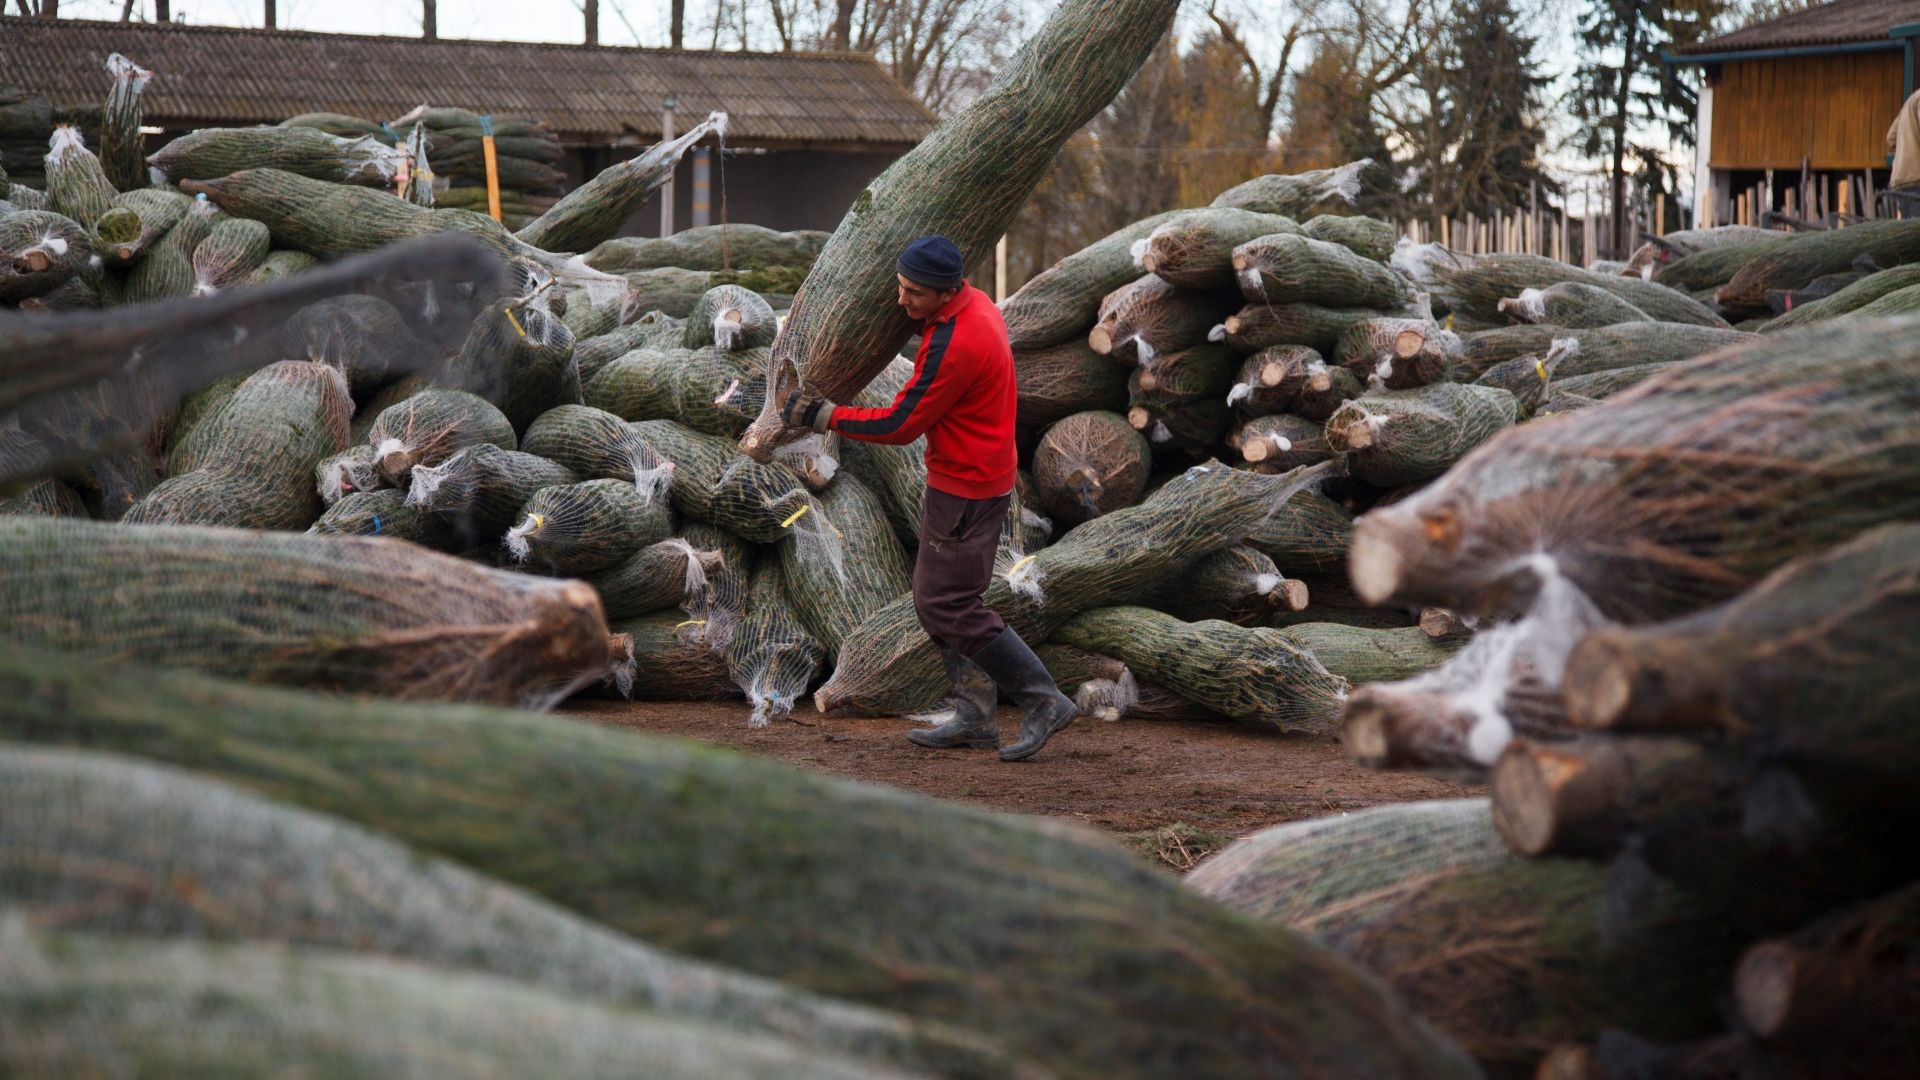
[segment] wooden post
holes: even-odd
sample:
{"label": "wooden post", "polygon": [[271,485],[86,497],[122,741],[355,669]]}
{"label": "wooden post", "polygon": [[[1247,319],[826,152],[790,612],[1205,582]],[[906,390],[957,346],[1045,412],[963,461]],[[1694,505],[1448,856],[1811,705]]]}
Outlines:
{"label": "wooden post", "polygon": [[[661,187],[660,236],[664,238],[674,235],[675,191],[673,173],[669,172],[668,177]],[[675,137],[675,109],[677,105],[677,96],[669,92],[663,102],[662,121],[662,143],[671,142]]]}
{"label": "wooden post", "polygon": [[1665,233],[1664,228],[1666,216],[1666,195],[1664,192],[1656,195],[1655,210],[1654,235],[1664,237]]}
{"label": "wooden post", "polygon": [[598,25],[599,21],[598,0],[583,0],[584,30],[584,45],[598,45]]}
{"label": "wooden post", "polygon": [[1843,227],[1845,215],[1852,213],[1852,181],[1851,177],[1844,176],[1839,179],[1836,212],[1837,223]]}
{"label": "wooden post", "polygon": [[422,17],[422,35],[424,39],[433,40],[437,38],[437,0],[423,0]]}
{"label": "wooden post", "polygon": [[1007,237],[1003,234],[997,241],[995,247],[995,303],[999,304],[1005,301],[1007,294],[1006,290],[1008,253]]}
{"label": "wooden post", "polygon": [[264,0],[264,28],[271,30],[277,28],[277,9],[276,0]]}
{"label": "wooden post", "polygon": [[1863,172],[1863,216],[1871,220],[1875,215],[1875,194],[1873,176],[1873,170],[1869,168]]}

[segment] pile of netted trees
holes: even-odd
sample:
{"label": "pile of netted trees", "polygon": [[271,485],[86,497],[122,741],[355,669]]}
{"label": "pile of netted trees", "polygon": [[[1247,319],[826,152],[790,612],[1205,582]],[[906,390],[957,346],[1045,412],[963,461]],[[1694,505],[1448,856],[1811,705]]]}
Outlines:
{"label": "pile of netted trees", "polygon": [[1343,738],[1352,754],[1373,765],[1486,775],[1491,800],[1376,810],[1339,823],[1310,823],[1251,838],[1194,874],[1196,888],[1263,917],[1313,933],[1382,975],[1480,1059],[1555,1077],[1906,1076],[1920,1063],[1920,1036],[1911,1023],[1920,927],[1910,770],[1920,745],[1910,722],[1920,697],[1909,645],[1920,611],[1920,472],[1913,464],[1915,406],[1920,404],[1920,318],[1846,315],[1669,366],[1618,397],[1567,416],[1535,420],[1494,437],[1421,491],[1358,519],[1350,552],[1351,583],[1364,600],[1445,605],[1482,627],[1459,655],[1428,674],[1362,688],[1346,700]]}
{"label": "pile of netted trees", "polygon": [[279,127],[311,130],[350,140],[368,140],[410,155],[409,183],[424,187],[419,197],[428,205],[489,213],[485,136],[493,136],[493,171],[502,221],[510,230],[523,227],[553,205],[566,185],[563,147],[536,117],[482,115],[466,109],[423,105],[398,118],[380,123],[344,114],[308,113],[283,121]]}

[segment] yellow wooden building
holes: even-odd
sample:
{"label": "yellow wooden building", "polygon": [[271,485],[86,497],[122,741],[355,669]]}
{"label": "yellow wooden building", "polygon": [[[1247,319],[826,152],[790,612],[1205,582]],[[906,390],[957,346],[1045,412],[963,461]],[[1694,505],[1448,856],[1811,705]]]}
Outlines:
{"label": "yellow wooden building", "polygon": [[1706,81],[1700,96],[1696,135],[1695,187],[1697,224],[1755,223],[1767,209],[1809,219],[1874,214],[1874,196],[1885,190],[1890,162],[1885,136],[1897,110],[1916,85],[1916,50],[1920,48],[1920,0],[1836,0],[1702,42],[1665,58],[1670,65],[1703,67]]}

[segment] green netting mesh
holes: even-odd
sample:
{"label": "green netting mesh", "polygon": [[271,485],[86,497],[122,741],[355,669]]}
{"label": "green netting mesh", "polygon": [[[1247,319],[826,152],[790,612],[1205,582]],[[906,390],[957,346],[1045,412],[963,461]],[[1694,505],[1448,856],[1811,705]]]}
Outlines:
{"label": "green netting mesh", "polygon": [[1092,610],[1064,622],[1052,633],[1053,640],[1117,658],[1138,675],[1158,681],[1182,696],[1242,722],[1279,731],[1325,734],[1334,730],[1349,683],[1330,672],[1282,631],[1261,627],[1244,627],[1217,620],[1189,623],[1145,607],[1111,607]]}
{"label": "green netting mesh", "polygon": [[1577,281],[1552,284],[1544,288],[1524,288],[1514,297],[1503,299],[1497,304],[1500,312],[1526,323],[1542,323],[1573,328],[1595,328],[1623,323],[1652,321],[1648,315],[1624,299],[1595,285]]}
{"label": "green netting mesh", "polygon": [[9,585],[0,595],[0,635],[9,641],[157,665],[178,666],[261,681],[408,698],[441,698],[548,706],[607,668],[607,632],[597,600],[586,585],[491,570],[398,541],[179,526],[114,525],[47,518],[0,519],[0,569]]}
{"label": "green netting mesh", "polygon": [[1139,267],[1178,287],[1197,290],[1232,288],[1237,278],[1231,260],[1233,249],[1261,237],[1284,233],[1299,234],[1302,227],[1291,218],[1228,207],[1215,207],[1181,212],[1160,224],[1145,239],[1144,244],[1133,245]]}
{"label": "green netting mesh", "polygon": [[274,128],[207,128],[172,139],[146,160],[171,181],[215,179],[249,169],[270,168],[341,184],[358,184],[377,188],[390,187],[403,158],[400,150],[370,137],[346,139],[309,127]]}
{"label": "green netting mesh", "polygon": [[[84,468],[104,455],[130,451],[146,456],[171,433],[174,447],[223,396],[216,390],[202,396],[197,408],[181,409],[184,400],[215,383],[290,358],[281,330],[293,315],[321,300],[360,293],[400,308],[421,348],[407,360],[421,367],[464,335],[477,306],[488,303],[497,288],[498,265],[489,255],[456,238],[443,238],[317,268],[287,280],[176,303],[107,310],[25,316],[0,309],[0,338],[8,342],[0,372],[0,425],[12,423],[35,440],[37,454],[8,464],[0,484]],[[160,247],[196,220],[191,212],[166,235]],[[359,418],[370,427],[372,419],[378,394]],[[135,275],[156,256],[152,252],[133,269]]]}
{"label": "green netting mesh", "polygon": [[812,996],[771,981],[673,956],[438,858],[426,857],[368,830],[168,768],[105,755],[16,748],[0,754],[0,902],[47,931],[267,942],[389,957],[414,963],[497,975],[579,998],[779,1036],[796,1044],[884,1065],[981,1076],[1009,1066],[983,1039],[901,1016]]}
{"label": "green netting mesh", "polygon": [[626,620],[700,601],[707,588],[708,576],[723,569],[723,556],[718,550],[698,551],[684,539],[675,537],[647,546],[611,568],[584,579],[597,590],[609,621]]}
{"label": "green netting mesh", "polygon": [[1433,383],[1452,377],[1452,355],[1458,349],[1459,338],[1435,324],[1429,313],[1413,318],[1392,317],[1374,318],[1355,324],[1342,334],[1332,358],[1372,387],[1399,390]]}
{"label": "green netting mesh", "polygon": [[1285,633],[1290,640],[1313,655],[1326,669],[1355,685],[1408,678],[1446,663],[1467,644],[1467,635],[1457,634],[1436,638],[1419,627],[1358,627],[1335,622],[1304,621],[1286,626]]}
{"label": "green netting mesh", "polygon": [[1110,412],[1082,412],[1062,419],[1047,429],[1033,455],[1033,473],[1041,507],[1052,520],[1068,528],[1107,512],[1136,504],[1140,500],[1153,465],[1147,440],[1122,417]]}
{"label": "green netting mesh", "polygon": [[1297,218],[1303,217],[1315,207],[1324,204],[1352,204],[1358,196],[1366,171],[1374,165],[1370,159],[1362,159],[1345,165],[1295,174],[1268,174],[1253,178],[1223,192],[1210,204],[1216,207],[1237,207],[1264,213],[1282,214]]}
{"label": "green netting mesh", "polygon": [[1381,263],[1356,254],[1342,246],[1294,234],[1269,235],[1243,244],[1233,250],[1232,262],[1241,291],[1247,301],[1257,304],[1307,303],[1339,307],[1391,310],[1406,306],[1414,297],[1408,281]]}
{"label": "green netting mesh", "polygon": [[731,269],[810,265],[819,254],[829,234],[814,229],[783,232],[752,224],[729,223],[689,228],[664,238],[618,237],[599,244],[585,257],[589,266],[611,272],[670,267],[713,272]]}
{"label": "green netting mesh", "polygon": [[1127,226],[1062,259],[1034,277],[999,305],[1015,350],[1045,349],[1082,336],[1096,323],[1102,298],[1138,278],[1139,271],[1132,254],[1135,243],[1148,237],[1158,226],[1182,212],[1175,210],[1156,215]]}
{"label": "green netting mesh", "polygon": [[1246,463],[1260,471],[1281,472],[1331,459],[1335,453],[1326,440],[1323,425],[1294,414],[1283,413],[1258,417],[1241,424],[1228,439]]}
{"label": "green netting mesh", "polygon": [[644,497],[630,480],[600,479],[539,489],[524,505],[520,522],[507,530],[503,542],[514,559],[562,575],[590,574],[613,567],[649,545],[665,539],[672,534],[672,513],[663,501]]}
{"label": "green netting mesh", "polygon": [[728,672],[752,705],[749,727],[761,727],[791,714],[795,702],[815,684],[827,654],[821,643],[800,623],[788,594],[806,587],[800,583],[796,589],[788,584],[782,560],[762,557],[756,561],[747,589],[743,618],[727,645],[725,655]]}
{"label": "green netting mesh", "polygon": [[319,534],[361,536],[387,536],[410,541],[432,549],[452,551],[466,546],[447,522],[408,502],[406,494],[398,489],[384,489],[375,491],[359,491],[348,494],[334,503],[307,531]]}
{"label": "green netting mesh", "polygon": [[1254,352],[1282,345],[1303,346],[1325,354],[1333,351],[1341,335],[1354,323],[1380,316],[1383,312],[1365,308],[1335,308],[1313,303],[1277,303],[1255,302],[1242,307],[1209,332],[1209,340],[1225,343],[1241,352]]}
{"label": "green netting mesh", "polygon": [[1617,1026],[1660,1040],[1686,1038],[1719,1030],[1724,1022],[1716,1006],[1742,942],[1721,913],[1657,882],[1630,918],[1609,910],[1608,870],[1598,864],[1566,859],[1521,859],[1506,853],[1490,826],[1486,799],[1392,805],[1277,827],[1245,839],[1202,865],[1186,879],[1188,885],[1250,914],[1311,932],[1383,978],[1485,1064],[1529,1070],[1549,1048]]}
{"label": "green netting mesh", "polygon": [[1498,387],[1439,383],[1410,389],[1373,392],[1347,402],[1327,420],[1325,433],[1328,446],[1341,455],[1350,474],[1379,487],[1394,487],[1438,476],[1474,448],[1515,423],[1518,408],[1512,394]]}
{"label": "green netting mesh", "polygon": [[1740,739],[1752,760],[1782,766],[1814,786],[1840,786],[1856,798],[1871,792],[1882,808],[1911,805],[1907,732],[1916,704],[1910,634],[1920,573],[1920,525],[1900,524],[1874,528],[1848,543],[1788,563],[1724,605],[1651,626],[1602,628],[1588,635],[1571,653],[1564,678],[1569,715],[1581,727],[1654,731],[1694,730],[1724,732]]}
{"label": "green netting mesh", "polygon": [[1391,223],[1375,218],[1358,215],[1338,215],[1324,214],[1305,220],[1301,230],[1310,238],[1338,244],[1365,258],[1386,262],[1391,258],[1400,234]]}
{"label": "green netting mesh", "polygon": [[719,552],[720,566],[706,574],[705,587],[682,606],[688,617],[683,628],[691,639],[705,644],[715,654],[722,657],[743,616],[750,573],[759,555],[753,545],[722,528],[701,521],[689,521],[682,530],[680,537],[697,550]]}
{"label": "green netting mesh", "polygon": [[126,511],[125,521],[152,524],[224,525],[263,529],[305,529],[319,514],[323,505],[313,482],[318,463],[346,448],[352,403],[344,377],[334,368],[302,361],[284,361],[261,370],[241,383],[230,397],[194,425],[174,448],[169,464],[172,475]]}
{"label": "green netting mesh", "polygon": [[[715,345],[727,351],[768,346],[772,343],[777,327],[773,309],[760,295],[738,285],[721,285],[707,291],[687,318],[684,346],[694,349]],[[761,375],[764,380],[764,357],[761,362]]]}
{"label": "green netting mesh", "polygon": [[70,280],[86,266],[93,253],[92,245],[85,228],[71,219],[48,210],[19,210],[0,214],[0,300],[18,301],[48,293]]}
{"label": "green netting mesh", "polygon": [[1796,304],[1793,309],[1767,322],[1758,329],[1763,333],[1770,333],[1847,314],[1895,292],[1901,292],[1920,285],[1920,262],[1875,272],[1829,296],[1804,304]]}
{"label": "green netting mesh", "polygon": [[1305,586],[1288,580],[1269,556],[1241,544],[1197,559],[1176,576],[1153,587],[1144,599],[1148,606],[1188,622],[1221,620],[1244,625],[1265,624],[1276,612],[1304,606],[1308,599]]}
{"label": "green netting mesh", "polygon": [[191,261],[192,253],[223,217],[217,205],[202,199],[194,202],[117,284],[110,278],[102,299],[111,304],[128,304],[192,296],[195,277]]}
{"label": "green netting mesh", "polygon": [[102,214],[108,210],[117,194],[97,156],[86,147],[80,129],[61,124],[52,133],[46,158],[47,192],[53,210],[75,221],[84,229],[91,231]]}
{"label": "green netting mesh", "polygon": [[497,543],[522,516],[522,509],[540,489],[577,483],[579,478],[568,469],[535,454],[502,449],[488,442],[462,449],[438,466],[415,466],[404,498],[407,505],[433,515],[469,544],[477,547]]}
{"label": "green netting mesh", "polygon": [[240,219],[229,219],[218,222],[195,248],[190,260],[194,273],[194,295],[207,295],[241,281],[265,260],[271,241],[266,227],[257,222]]}
{"label": "green netting mesh", "polygon": [[104,62],[111,84],[102,114],[101,156],[103,168],[114,187],[124,192],[147,188],[150,178],[143,153],[141,96],[154,74],[119,53],[111,53]]}
{"label": "green netting mesh", "polygon": [[193,201],[177,191],[153,188],[139,188],[126,191],[115,197],[111,206],[96,222],[93,240],[94,249],[108,265],[124,268],[140,260],[167,230],[179,221]]}
{"label": "green netting mesh", "polygon": [[795,472],[780,464],[762,464],[740,452],[730,440],[700,433],[670,421],[641,421],[629,427],[662,461],[673,463],[670,492],[674,507],[689,517],[715,524],[755,543],[771,543],[791,537],[802,546],[802,557],[828,559],[836,573],[844,572],[843,543],[823,517],[815,513],[816,502]]}
{"label": "green netting mesh", "polygon": [[729,672],[724,649],[716,649],[706,635],[710,624],[678,612],[657,612],[612,624],[617,638],[624,638],[630,651],[625,671],[615,668],[621,691],[631,698],[682,701],[736,699],[742,692]]}
{"label": "green netting mesh", "polygon": [[1281,825],[1242,839],[1203,863],[1183,880],[1187,887],[1251,915],[1318,935],[1330,935],[1377,917],[1404,901],[1408,883],[1433,875],[1476,872],[1516,861],[1494,830],[1488,801],[1485,797],[1398,804]]}
{"label": "green netting mesh", "polygon": [[1498,306],[1501,299],[1517,296],[1523,288],[1544,288],[1564,281],[1584,282],[1613,294],[1658,321],[1726,328],[1727,323],[1702,304],[1682,292],[1657,283],[1584,269],[1543,256],[1524,254],[1497,254],[1467,257],[1465,266],[1440,262],[1429,266],[1434,295],[1455,313],[1496,324],[1504,320]]}
{"label": "green netting mesh", "polygon": [[584,392],[585,403],[631,421],[672,420],[708,434],[737,438],[764,404],[766,350],[751,347],[736,353],[710,346],[694,349],[635,349],[604,366]]}
{"label": "green netting mesh", "polygon": [[526,452],[543,457],[583,478],[630,479],[645,498],[653,500],[666,492],[675,468],[673,462],[658,455],[634,427],[613,414],[589,406],[564,405],[544,413],[529,426],[520,447]]}
{"label": "green netting mesh", "polygon": [[1840,321],[1767,338],[1679,366],[1596,408],[1503,432],[1416,496],[1368,515],[1355,538],[1355,582],[1373,599],[1392,595],[1461,610],[1523,610],[1548,577],[1568,580],[1614,618],[1638,622],[1695,608],[1733,594],[1788,559],[1920,507],[1920,481],[1907,466],[1916,435],[1900,419],[1913,414],[1920,388],[1913,369],[1920,345],[1910,320]]}
{"label": "green netting mesh", "polygon": [[367,441],[374,449],[375,468],[388,483],[398,486],[407,483],[412,469],[419,465],[438,465],[468,446],[486,442],[510,450],[518,447],[513,427],[504,414],[485,399],[464,391],[429,387],[380,412],[368,432]]}
{"label": "green netting mesh", "polygon": [[843,640],[866,618],[911,588],[912,564],[887,517],[881,498],[854,475],[838,477],[833,484],[813,497],[814,511],[841,545],[840,561],[820,557],[816,546],[796,540],[783,540],[775,546],[794,614],[823,648],[829,661],[838,655]]}
{"label": "green netting mesh", "polygon": [[1108,295],[1100,304],[1098,321],[1088,336],[1089,345],[1097,352],[1121,363],[1146,365],[1156,357],[1207,343],[1210,332],[1233,305],[1232,293],[1220,289],[1186,291],[1151,273]]}
{"label": "green netting mesh", "polygon": [[1848,271],[1862,255],[1884,268],[1920,261],[1920,220],[1884,220],[1852,223],[1849,228],[1796,234],[1779,247],[1747,261],[1715,295],[1719,304],[1732,309],[1765,310],[1767,290],[1800,288],[1822,275]]}
{"label": "green netting mesh", "polygon": [[574,336],[563,320],[552,312],[550,291],[555,278],[539,268],[516,262],[517,277],[510,298],[479,317],[459,353],[446,363],[439,377],[445,382],[472,391],[496,405],[518,431],[523,431],[537,416],[559,405],[582,403],[581,387],[573,356]]}

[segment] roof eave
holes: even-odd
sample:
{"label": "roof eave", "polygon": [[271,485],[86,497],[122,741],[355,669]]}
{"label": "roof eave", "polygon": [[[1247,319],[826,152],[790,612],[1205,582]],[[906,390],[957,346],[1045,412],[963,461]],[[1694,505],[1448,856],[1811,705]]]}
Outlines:
{"label": "roof eave", "polygon": [[1899,42],[1890,39],[1815,45],[1762,48],[1694,53],[1662,53],[1662,62],[1667,66],[1681,66],[1742,61],[1850,54],[1899,50],[1903,47]]}

